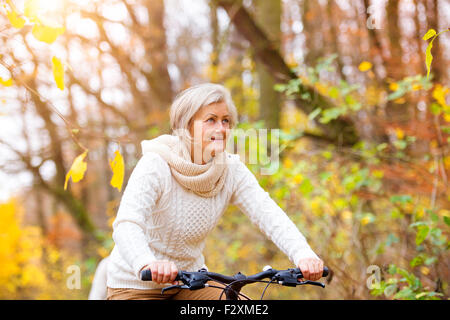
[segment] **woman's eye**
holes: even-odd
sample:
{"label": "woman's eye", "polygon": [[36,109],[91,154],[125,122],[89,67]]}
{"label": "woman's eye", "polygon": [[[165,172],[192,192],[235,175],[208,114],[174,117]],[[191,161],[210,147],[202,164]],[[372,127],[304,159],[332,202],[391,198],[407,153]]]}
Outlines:
{"label": "woman's eye", "polygon": [[227,119],[222,120],[225,121],[227,123],[229,123],[229,120]]}
{"label": "woman's eye", "polygon": [[210,118],[206,121],[210,121],[210,120],[214,121],[214,119],[212,118]]}

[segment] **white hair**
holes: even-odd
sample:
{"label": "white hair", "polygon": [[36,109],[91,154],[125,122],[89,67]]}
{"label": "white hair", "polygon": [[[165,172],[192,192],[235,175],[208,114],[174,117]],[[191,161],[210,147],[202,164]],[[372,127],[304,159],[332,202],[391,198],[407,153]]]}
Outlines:
{"label": "white hair", "polygon": [[213,103],[223,102],[225,103],[230,114],[230,130],[238,123],[237,110],[232,100],[230,92],[223,85],[212,83],[204,83],[190,87],[184,90],[177,95],[170,108],[170,123],[173,134],[181,137],[186,142],[192,141],[189,131],[190,122],[194,115],[201,107],[209,105]]}

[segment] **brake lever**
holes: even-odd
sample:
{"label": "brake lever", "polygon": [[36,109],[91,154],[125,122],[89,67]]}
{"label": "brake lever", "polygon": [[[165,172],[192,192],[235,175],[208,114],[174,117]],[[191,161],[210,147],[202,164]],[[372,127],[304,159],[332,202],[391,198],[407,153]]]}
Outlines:
{"label": "brake lever", "polygon": [[171,286],[170,286],[162,288],[161,293],[162,294],[166,291],[177,288],[184,289],[188,289],[190,288],[186,285],[173,285]]}
{"label": "brake lever", "polygon": [[308,284],[323,287],[321,288],[325,288],[325,284],[321,283],[322,282],[318,282],[307,280],[303,281],[297,282],[297,285],[304,285]]}

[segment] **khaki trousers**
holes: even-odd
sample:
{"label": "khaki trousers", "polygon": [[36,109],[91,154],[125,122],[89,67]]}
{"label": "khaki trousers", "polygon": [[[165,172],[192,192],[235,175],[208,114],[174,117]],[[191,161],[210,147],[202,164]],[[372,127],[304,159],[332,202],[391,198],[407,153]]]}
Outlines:
{"label": "khaki trousers", "polygon": [[[222,293],[221,300],[225,300],[226,296],[222,289],[209,287],[197,290],[181,289],[172,289],[161,294],[161,289],[144,289],[118,288],[107,288],[107,300],[219,300]],[[210,281],[209,284],[223,288],[225,286],[219,283]],[[246,298],[241,297],[241,299],[246,300]]]}

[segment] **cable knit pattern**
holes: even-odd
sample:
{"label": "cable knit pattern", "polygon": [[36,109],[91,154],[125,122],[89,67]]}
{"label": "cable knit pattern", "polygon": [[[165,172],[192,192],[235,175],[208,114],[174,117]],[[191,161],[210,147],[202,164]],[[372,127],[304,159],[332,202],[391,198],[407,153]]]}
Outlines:
{"label": "cable knit pattern", "polygon": [[296,264],[302,257],[318,257],[310,248],[305,238],[281,208],[273,201],[268,193],[261,187],[253,174],[240,159],[239,155],[227,154],[230,160],[223,189],[213,197],[202,197],[183,187],[175,180],[167,163],[158,153],[147,152],[139,160],[129,179],[121,200],[117,216],[113,224],[113,237],[115,244],[108,263],[107,286],[113,288],[124,288],[147,289],[165,287],[152,282],[147,282],[139,280],[139,271],[153,260],[172,260],[180,270],[195,271],[205,266],[205,260],[202,253],[207,235],[216,225],[229,203],[235,204],[267,236]]}

